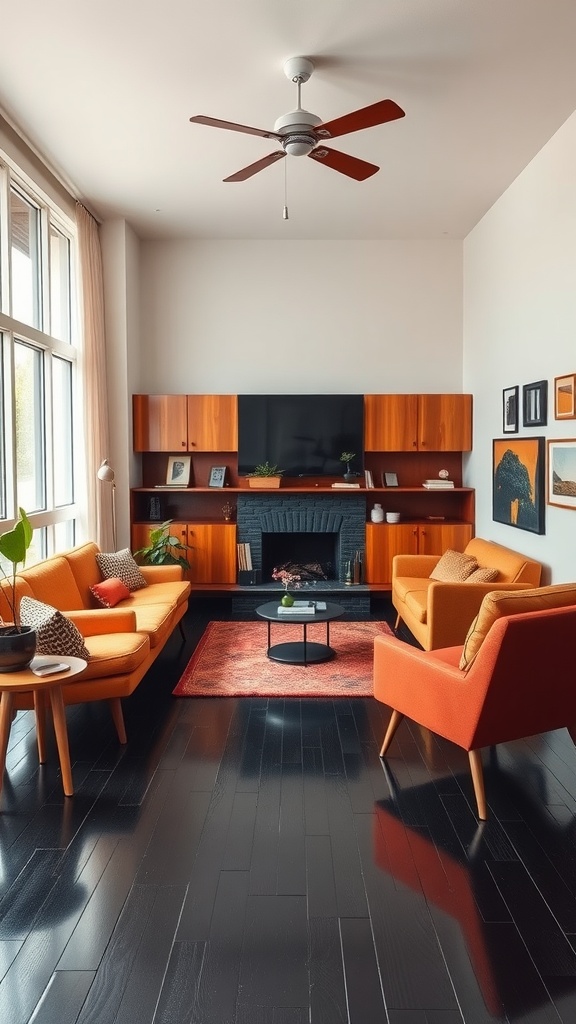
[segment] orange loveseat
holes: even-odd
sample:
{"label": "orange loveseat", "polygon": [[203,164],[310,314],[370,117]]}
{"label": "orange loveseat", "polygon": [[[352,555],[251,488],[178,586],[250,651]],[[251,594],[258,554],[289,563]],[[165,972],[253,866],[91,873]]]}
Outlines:
{"label": "orange loveseat", "polygon": [[473,538],[466,547],[463,554],[471,556],[480,568],[490,568],[498,570],[497,578],[490,582],[442,582],[431,579],[430,574],[441,560],[439,555],[396,555],[393,560],[391,600],[397,613],[396,629],[401,619],[425,651],[448,647],[462,643],[486,593],[495,590],[522,590],[528,587],[539,587],[542,565],[522,554],[488,540]]}
{"label": "orange loveseat", "polygon": [[[127,742],[120,699],[133,692],[164,646],[176,625],[180,623],[187,609],[190,584],[182,579],[182,569],[178,566],[138,566],[148,586],[133,591],[113,608],[99,607],[89,587],[101,582],[102,577],[96,557],[100,550],[95,543],[89,542],[23,570],[17,576],[17,602],[26,595],[58,609],[75,623],[83,637],[90,656],[86,669],[62,688],[65,704],[72,704],[96,700],[108,700],[120,741]],[[33,708],[32,694],[27,692],[14,697],[18,709]],[[0,616],[7,620],[11,617],[10,609],[0,584]]]}

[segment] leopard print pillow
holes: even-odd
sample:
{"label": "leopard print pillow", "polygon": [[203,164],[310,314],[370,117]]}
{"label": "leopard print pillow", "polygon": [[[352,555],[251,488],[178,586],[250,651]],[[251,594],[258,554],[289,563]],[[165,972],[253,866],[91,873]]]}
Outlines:
{"label": "leopard print pillow", "polygon": [[118,578],[132,591],[146,587],[147,583],[129,549],[127,548],[120,551],[111,553],[98,553],[96,557],[103,579]]}
{"label": "leopard print pillow", "polygon": [[20,618],[23,625],[27,625],[35,630],[37,639],[36,653],[41,654],[78,657],[89,661],[90,655],[84,643],[84,639],[75,624],[58,610],[51,606],[25,595],[21,598],[20,607]]}

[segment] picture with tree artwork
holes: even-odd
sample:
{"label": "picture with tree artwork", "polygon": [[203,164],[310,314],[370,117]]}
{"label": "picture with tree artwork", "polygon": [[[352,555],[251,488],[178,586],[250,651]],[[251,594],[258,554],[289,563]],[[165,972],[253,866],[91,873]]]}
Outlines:
{"label": "picture with tree artwork", "polygon": [[544,534],[544,437],[531,437],[518,439],[497,439],[493,441],[493,517],[495,521],[539,534]]}

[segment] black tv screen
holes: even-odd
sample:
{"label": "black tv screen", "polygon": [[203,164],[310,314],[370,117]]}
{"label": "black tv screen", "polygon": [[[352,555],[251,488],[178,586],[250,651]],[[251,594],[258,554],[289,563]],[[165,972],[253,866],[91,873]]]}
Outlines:
{"label": "black tv screen", "polygon": [[363,471],[364,427],[364,408],[363,395],[238,395],[238,414],[239,474],[244,475],[252,473],[257,465],[267,462],[278,467],[287,476],[341,476],[346,468],[340,457],[344,451],[356,453],[351,468],[356,472]]}

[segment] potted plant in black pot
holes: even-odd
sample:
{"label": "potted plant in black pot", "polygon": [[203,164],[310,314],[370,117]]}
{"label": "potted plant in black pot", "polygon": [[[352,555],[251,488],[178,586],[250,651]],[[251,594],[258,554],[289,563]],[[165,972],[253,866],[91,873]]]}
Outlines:
{"label": "potted plant in black pot", "polygon": [[353,481],[357,475],[351,468],[351,464],[355,457],[355,453],[349,452],[342,452],[340,457],[340,461],[345,462],[346,468],[344,475],[344,480],[348,482]]}
{"label": "potted plant in black pot", "polygon": [[22,670],[28,667],[34,656],[36,649],[36,631],[31,627],[21,625],[16,593],[16,578],[18,566],[25,565],[26,555],[32,539],[33,529],[24,510],[20,507],[18,520],[13,528],[0,535],[0,555],[4,561],[10,563],[12,569],[8,574],[0,561],[0,577],[6,581],[2,589],[10,610],[11,622],[4,622],[0,617],[0,672],[4,673]]}

